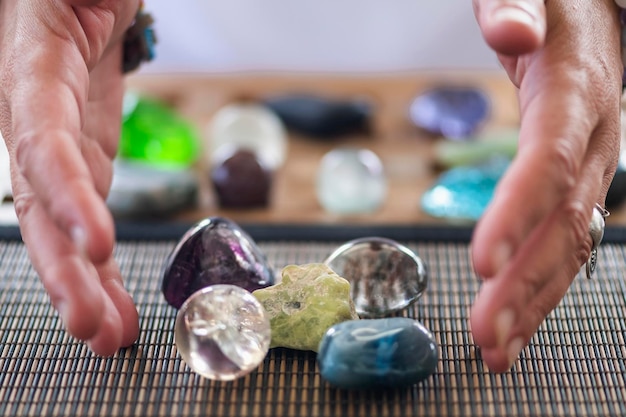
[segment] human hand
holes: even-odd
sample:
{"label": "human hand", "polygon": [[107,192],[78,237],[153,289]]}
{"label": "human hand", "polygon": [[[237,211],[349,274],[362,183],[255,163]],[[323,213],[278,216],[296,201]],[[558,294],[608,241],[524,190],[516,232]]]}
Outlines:
{"label": "human hand", "polygon": [[70,334],[85,341],[96,354],[109,355],[121,347],[132,344],[138,336],[138,314],[131,298],[123,286],[120,271],[112,255],[114,244],[114,224],[105,203],[112,177],[112,160],[116,153],[119,134],[123,88],[121,69],[121,41],[137,10],[139,0],[3,0],[0,4],[0,33],[2,44],[0,60],[0,127],[9,151],[14,202],[23,238],[34,267]]}
{"label": "human hand", "polygon": [[475,228],[471,249],[474,270],[484,280],[471,311],[471,327],[475,343],[480,346],[483,359],[491,371],[500,372],[507,370],[547,316],[558,304],[589,255],[592,243],[589,233],[589,224],[595,203],[602,205],[615,170],[619,153],[621,80],[623,69],[620,58],[620,30],[618,10],[613,0],[523,0],[474,0],[474,9],[484,37],[496,52],[514,84],[519,87],[521,126],[518,154],[498,186],[492,202]]}

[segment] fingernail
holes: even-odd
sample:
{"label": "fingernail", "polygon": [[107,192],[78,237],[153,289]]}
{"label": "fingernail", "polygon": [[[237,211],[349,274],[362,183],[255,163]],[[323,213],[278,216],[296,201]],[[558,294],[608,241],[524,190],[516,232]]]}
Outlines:
{"label": "fingernail", "polygon": [[75,245],[80,255],[85,258],[87,257],[87,235],[84,229],[77,226],[73,226],[70,232],[71,238]]}
{"label": "fingernail", "polygon": [[503,348],[507,345],[511,330],[515,321],[515,314],[513,310],[509,309],[505,309],[499,313],[496,317],[495,322],[495,329],[497,342],[497,346]]}
{"label": "fingernail", "polygon": [[525,345],[524,340],[520,337],[519,337],[512,340],[509,344],[507,350],[508,359],[510,368],[517,359]]}
{"label": "fingernail", "polygon": [[508,262],[511,257],[512,253],[512,249],[510,245],[505,242],[501,242],[495,247],[492,253],[492,274],[495,275],[501,271],[505,266]]}
{"label": "fingernail", "polygon": [[64,300],[59,300],[55,301],[54,306],[56,309],[64,325],[67,325],[69,317],[68,316],[68,309],[67,302]]}
{"label": "fingernail", "polygon": [[492,21],[497,22],[497,23],[507,21],[507,22],[514,21],[531,26],[536,25],[536,14],[522,3],[516,3],[497,7],[492,11],[491,16]]}

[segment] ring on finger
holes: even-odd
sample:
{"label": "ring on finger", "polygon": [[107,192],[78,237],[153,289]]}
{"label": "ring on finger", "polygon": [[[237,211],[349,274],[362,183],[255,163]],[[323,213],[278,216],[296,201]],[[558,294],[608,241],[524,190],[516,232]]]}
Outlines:
{"label": "ring on finger", "polygon": [[594,207],[591,220],[589,226],[589,231],[592,241],[592,246],[590,254],[586,264],[586,275],[589,280],[592,276],[597,266],[597,249],[603,239],[605,226],[605,218],[611,214],[607,210],[597,203]]}

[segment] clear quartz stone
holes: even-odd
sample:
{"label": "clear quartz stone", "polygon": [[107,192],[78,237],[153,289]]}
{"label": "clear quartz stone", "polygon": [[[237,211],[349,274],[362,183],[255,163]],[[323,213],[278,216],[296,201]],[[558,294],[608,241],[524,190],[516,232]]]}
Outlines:
{"label": "clear quartz stone", "polygon": [[357,314],[361,317],[381,317],[389,315],[407,307],[416,301],[423,293],[427,286],[427,271],[424,263],[415,253],[405,246],[393,240],[380,237],[366,237],[347,242],[338,248],[325,260],[325,264],[342,277],[349,281],[351,285],[351,295]]}
{"label": "clear quartz stone", "polygon": [[209,161],[212,165],[219,165],[222,161],[225,153],[232,152],[232,149],[245,149],[254,153],[265,168],[271,171],[277,170],[284,164],[287,154],[288,143],[286,130],[281,120],[268,108],[260,104],[250,103],[232,103],[221,108],[212,118],[207,128],[207,135],[208,139],[207,146]]}
{"label": "clear quartz stone", "polygon": [[384,202],[387,191],[387,184],[382,161],[375,153],[367,149],[357,148],[337,148],[324,155],[318,168],[317,185],[317,194],[320,205],[328,212],[338,214],[349,214],[370,213],[376,211]]}
{"label": "clear quartz stone", "polygon": [[270,321],[263,307],[251,293],[238,286],[221,284],[207,287],[196,292],[185,301],[178,313],[175,325],[175,342],[180,355],[193,371],[206,378],[225,381],[233,380],[249,373],[259,366],[267,354],[271,339]]}

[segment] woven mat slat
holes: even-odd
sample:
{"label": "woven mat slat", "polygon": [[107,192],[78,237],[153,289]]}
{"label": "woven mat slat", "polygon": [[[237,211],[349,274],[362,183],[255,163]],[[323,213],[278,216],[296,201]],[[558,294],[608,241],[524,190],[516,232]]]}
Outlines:
{"label": "woven mat slat", "polygon": [[[191,372],[178,355],[173,342],[173,328],[176,311],[167,305],[159,292],[162,263],[176,242],[121,242],[115,253],[139,310],[142,330],[138,343],[108,359],[93,356],[86,347],[67,336],[29,262],[23,245],[18,242],[0,242],[0,415],[5,416],[257,416],[530,416],[534,415],[575,416],[626,415],[626,282],[626,246],[619,244],[603,244],[597,274],[591,282],[579,275],[559,307],[548,317],[509,373],[491,375],[483,364],[469,332],[468,312],[480,284],[471,271],[467,243],[404,243],[419,254],[428,266],[430,281],[426,295],[402,314],[423,321],[439,342],[441,357],[436,374],[422,383],[402,389],[376,392],[335,390],[320,379],[314,353],[274,348],[255,372],[236,381],[225,383],[205,380]],[[259,243],[275,267],[321,261],[337,246],[333,243],[298,241]]]}

